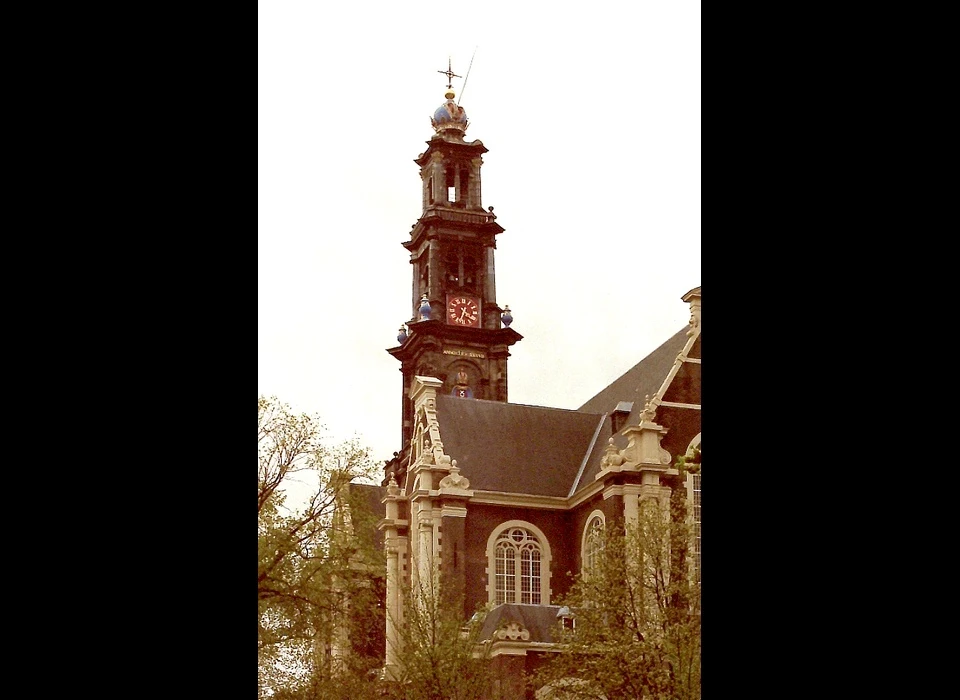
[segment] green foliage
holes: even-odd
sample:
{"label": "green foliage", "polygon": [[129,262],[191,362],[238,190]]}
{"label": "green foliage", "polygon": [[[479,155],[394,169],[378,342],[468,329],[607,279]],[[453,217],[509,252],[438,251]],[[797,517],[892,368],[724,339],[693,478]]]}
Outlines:
{"label": "green foliage", "polygon": [[691,453],[686,455],[679,455],[675,460],[674,467],[681,471],[681,475],[687,472],[694,474],[700,473],[701,457],[701,444],[693,447]]}
{"label": "green foliage", "polygon": [[481,643],[480,635],[486,611],[483,607],[467,621],[463,616],[463,600],[458,592],[439,593],[439,587],[434,580],[405,592],[403,622],[399,632],[399,678],[385,687],[386,696],[392,700],[486,700],[490,698],[492,676],[488,655],[489,645]]}
{"label": "green foliage", "polygon": [[608,522],[603,550],[594,569],[578,578],[562,603],[575,613],[575,628],[558,630],[561,651],[531,679],[533,688],[552,687],[550,698],[640,698],[654,700],[700,700],[700,594],[686,567],[686,552],[690,538],[682,489],[674,489],[668,516],[652,500],[642,503],[637,523],[626,525],[621,521]]}
{"label": "green foliage", "polygon": [[[358,503],[351,501],[348,484],[355,479],[373,480],[377,469],[367,450],[354,441],[331,444],[317,418],[293,412],[275,398],[258,397],[258,657],[259,697],[300,697],[330,671],[326,651],[370,587],[370,572],[382,570],[381,554],[372,547],[373,513],[362,522]],[[359,609],[376,609],[367,600]]]}

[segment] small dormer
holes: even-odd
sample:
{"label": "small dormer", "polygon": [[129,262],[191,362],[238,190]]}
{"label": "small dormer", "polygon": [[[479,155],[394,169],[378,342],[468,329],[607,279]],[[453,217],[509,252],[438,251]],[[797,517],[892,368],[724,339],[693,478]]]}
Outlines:
{"label": "small dormer", "polygon": [[557,620],[559,620],[563,629],[572,631],[576,629],[576,617],[569,607],[563,606],[558,611],[556,615]]}
{"label": "small dormer", "polygon": [[618,433],[623,427],[633,409],[634,402],[620,401],[610,415],[613,433]]}

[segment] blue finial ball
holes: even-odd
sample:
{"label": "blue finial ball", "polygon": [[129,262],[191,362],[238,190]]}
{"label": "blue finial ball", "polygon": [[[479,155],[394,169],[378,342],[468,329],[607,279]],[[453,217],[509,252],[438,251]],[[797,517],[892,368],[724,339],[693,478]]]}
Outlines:
{"label": "blue finial ball", "polygon": [[419,313],[421,320],[429,320],[431,316],[431,306],[425,294],[421,300],[421,305],[419,309]]}
{"label": "blue finial ball", "polygon": [[501,315],[501,320],[504,326],[505,327],[509,327],[513,320],[513,317],[511,313],[508,305],[506,305]]}

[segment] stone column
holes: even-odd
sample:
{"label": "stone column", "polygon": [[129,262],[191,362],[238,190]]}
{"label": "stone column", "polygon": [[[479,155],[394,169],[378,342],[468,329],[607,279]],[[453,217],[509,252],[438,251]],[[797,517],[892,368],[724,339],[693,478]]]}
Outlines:
{"label": "stone column", "polygon": [[[474,206],[481,207],[481,190],[480,167],[482,163],[482,158],[476,157],[471,160],[471,176],[469,182],[469,203]],[[488,297],[492,299],[494,297]]]}
{"label": "stone column", "polygon": [[386,552],[387,556],[386,605],[386,644],[385,665],[387,672],[391,679],[395,676],[398,665],[400,639],[398,634],[399,598],[399,568],[398,563],[399,551],[393,538],[387,543]]}
{"label": "stone column", "polygon": [[418,555],[417,559],[418,583],[422,592],[429,592],[434,580],[432,569],[433,558],[433,528],[429,510],[424,508],[425,504],[421,501],[420,508],[420,514],[418,520]]}
{"label": "stone column", "polygon": [[[448,474],[439,481],[439,500],[443,540],[440,566],[442,578],[441,585],[458,594],[464,594],[466,589],[466,537],[465,522],[467,514],[467,503],[473,495],[468,479],[461,475],[456,460],[452,460]],[[470,612],[465,609],[461,612],[465,615]]]}
{"label": "stone column", "polygon": [[[430,238],[428,245],[428,262],[429,274],[428,289],[423,291],[428,294],[428,299],[434,299],[441,288],[442,280],[440,267],[441,265],[437,251],[437,242],[435,238]],[[419,300],[415,300],[415,304],[419,304]]]}
{"label": "stone column", "polygon": [[446,181],[444,164],[440,153],[435,153],[433,157],[433,162],[432,166],[433,172],[433,199],[434,203],[444,203],[446,200]]}
{"label": "stone column", "polygon": [[385,549],[387,562],[385,626],[386,638],[385,668],[384,673],[388,679],[394,679],[398,668],[399,646],[398,624],[401,607],[400,602],[401,591],[399,557],[399,542],[397,524],[399,513],[398,499],[400,490],[392,474],[383,501],[385,508],[385,518],[379,526],[384,531]]}
{"label": "stone column", "polygon": [[638,503],[641,486],[634,484],[627,484],[623,486],[623,500],[625,524],[628,526],[636,526],[639,518],[639,512]]}
{"label": "stone column", "polygon": [[[485,300],[492,302],[496,299],[495,268],[494,256],[495,252],[493,247],[486,247],[485,251],[486,257],[485,263],[486,267],[484,274],[484,294]],[[500,328],[499,317],[494,328]]]}

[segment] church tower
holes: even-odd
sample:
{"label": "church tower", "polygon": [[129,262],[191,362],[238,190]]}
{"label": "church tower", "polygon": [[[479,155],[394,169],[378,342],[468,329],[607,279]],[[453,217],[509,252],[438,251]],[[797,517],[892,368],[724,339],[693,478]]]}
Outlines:
{"label": "church tower", "polygon": [[416,375],[438,378],[443,384],[439,392],[464,398],[507,402],[507,349],[523,337],[508,326],[513,321],[508,307],[501,307],[496,300],[495,267],[496,236],[506,230],[497,223],[492,206],[484,211],[481,201],[481,166],[487,149],[480,140],[464,141],[468,120],[465,110],[457,104],[450,80],[456,76],[448,66],[448,83],[444,101],[430,118],[435,134],[427,143],[427,149],[416,158],[422,182],[422,213],[403,245],[408,252],[412,275],[411,318],[400,328],[399,346],[387,350],[402,364],[402,452],[387,464],[386,472],[401,475],[412,432],[413,406],[410,391]]}

